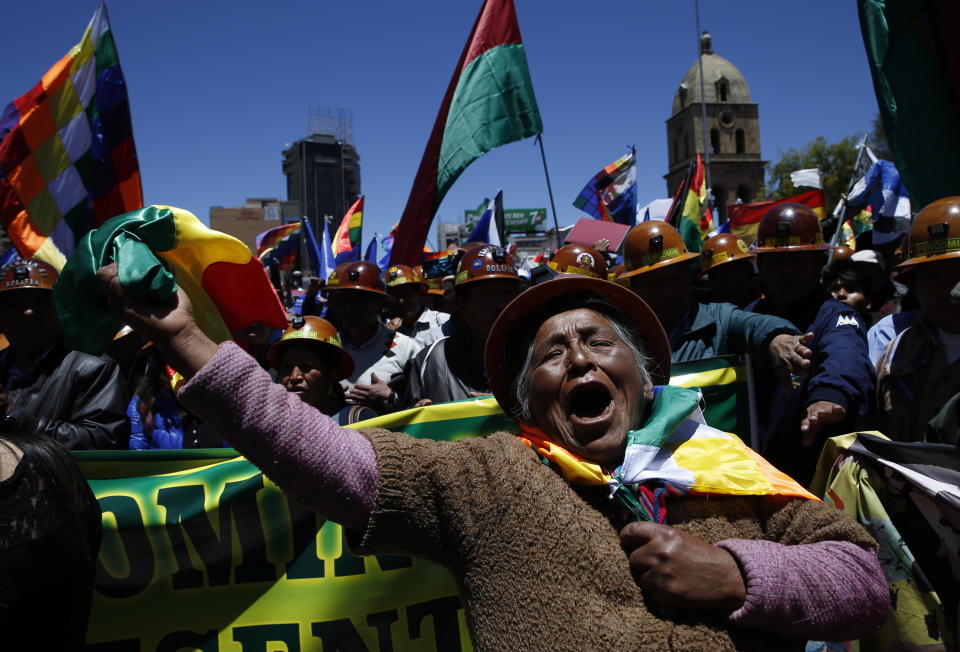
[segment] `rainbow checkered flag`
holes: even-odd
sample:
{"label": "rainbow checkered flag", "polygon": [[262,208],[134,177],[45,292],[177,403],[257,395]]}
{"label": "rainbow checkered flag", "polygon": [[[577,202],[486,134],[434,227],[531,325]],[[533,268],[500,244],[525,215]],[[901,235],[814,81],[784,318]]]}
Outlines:
{"label": "rainbow checkered flag", "polygon": [[42,259],[60,269],[82,235],[112,217],[142,207],[142,192],[125,82],[121,71],[105,5],[101,1],[79,43],[57,62],[30,91],[8,104],[0,117],[0,220],[21,257]]}
{"label": "rainbow checkered flag", "polygon": [[270,229],[256,236],[257,256],[264,266],[276,265],[282,270],[288,270],[292,268],[300,248],[301,222],[284,225]]}

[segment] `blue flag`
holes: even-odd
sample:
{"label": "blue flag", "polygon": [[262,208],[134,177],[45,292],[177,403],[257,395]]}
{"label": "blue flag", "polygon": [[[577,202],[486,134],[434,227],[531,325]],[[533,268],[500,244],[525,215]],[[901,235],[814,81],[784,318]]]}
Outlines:
{"label": "blue flag", "polygon": [[849,195],[848,202],[848,209],[858,211],[870,205],[872,209],[874,221],[881,217],[911,218],[911,207],[908,192],[895,165],[888,161],[878,158],[864,176],[854,186]]}
{"label": "blue flag", "polygon": [[322,229],[322,245],[318,245],[315,235],[310,225],[309,218],[303,217],[304,228],[303,231],[306,235],[306,246],[311,265],[315,273],[319,278],[327,279],[334,270],[333,257],[328,233],[325,225]]}
{"label": "blue flag", "polygon": [[378,267],[385,272],[389,264],[390,257],[394,242],[394,230],[382,239],[380,243],[383,253],[382,257],[378,260]]}
{"label": "blue flag", "polygon": [[379,233],[375,233],[368,246],[362,260],[377,263],[377,255],[381,237]]}

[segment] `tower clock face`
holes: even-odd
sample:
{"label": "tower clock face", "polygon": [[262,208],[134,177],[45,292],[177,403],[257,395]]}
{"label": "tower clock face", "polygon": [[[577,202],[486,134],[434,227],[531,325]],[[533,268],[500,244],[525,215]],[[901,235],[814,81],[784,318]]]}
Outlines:
{"label": "tower clock face", "polygon": [[732,111],[726,110],[719,113],[719,121],[722,126],[728,128],[734,126],[735,120]]}

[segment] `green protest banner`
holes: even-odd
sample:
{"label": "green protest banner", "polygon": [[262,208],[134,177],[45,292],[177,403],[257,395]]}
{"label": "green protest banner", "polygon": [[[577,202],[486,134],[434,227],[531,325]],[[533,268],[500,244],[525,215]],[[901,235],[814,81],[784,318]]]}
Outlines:
{"label": "green protest banner", "polygon": [[670,385],[699,389],[703,395],[705,404],[704,415],[707,423],[718,429],[735,434],[749,443],[751,430],[751,419],[749,394],[751,390],[748,381],[748,364],[743,355],[729,355],[672,364]]}
{"label": "green protest banner", "polygon": [[[100,651],[194,650],[212,651],[319,650],[356,650],[471,649],[469,637],[454,582],[447,570],[425,561],[396,556],[356,557],[346,548],[342,528],[291,502],[268,478],[231,448],[196,451],[112,451],[75,453],[102,508],[104,528],[88,634],[88,649]],[[453,440],[512,427],[492,397],[422,408],[368,421],[361,425],[400,428],[413,436]]]}

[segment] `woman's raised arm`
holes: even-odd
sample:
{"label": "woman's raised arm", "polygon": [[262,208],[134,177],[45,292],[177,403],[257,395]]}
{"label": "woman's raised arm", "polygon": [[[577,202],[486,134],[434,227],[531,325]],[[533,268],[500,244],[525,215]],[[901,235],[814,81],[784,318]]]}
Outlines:
{"label": "woman's raised arm", "polygon": [[99,269],[98,275],[105,288],[111,308],[115,315],[154,343],[168,363],[188,380],[177,396],[189,409],[262,470],[287,493],[327,518],[352,528],[365,526],[374,500],[377,484],[376,459],[369,441],[356,431],[341,428],[332,420],[273,382],[269,375],[235,343],[227,342],[219,346],[207,337],[196,324],[189,299],[181,288],[174,301],[164,305],[138,304],[125,294],[117,276],[116,263]]}

